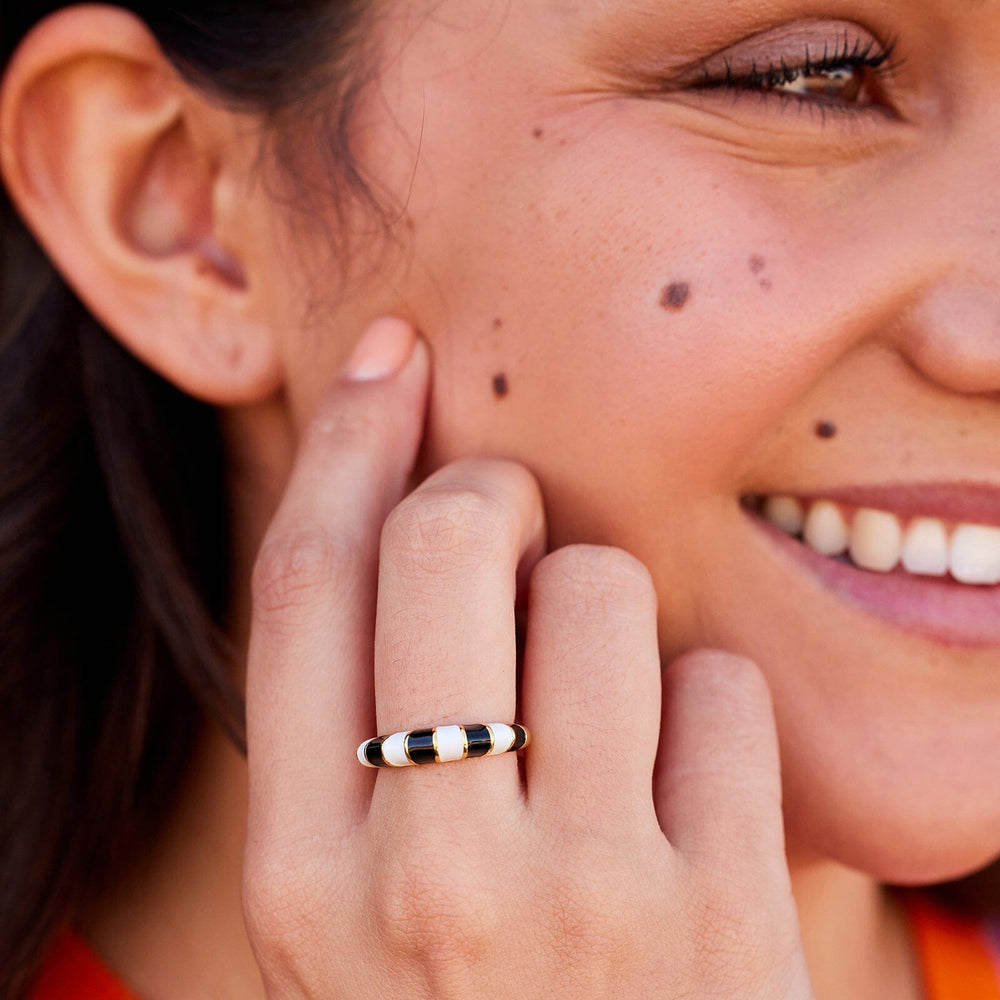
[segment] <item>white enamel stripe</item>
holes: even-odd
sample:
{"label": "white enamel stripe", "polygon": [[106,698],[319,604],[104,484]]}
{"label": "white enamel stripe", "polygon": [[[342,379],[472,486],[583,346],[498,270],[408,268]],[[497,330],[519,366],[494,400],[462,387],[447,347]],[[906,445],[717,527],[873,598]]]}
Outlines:
{"label": "white enamel stripe", "polygon": [[393,734],[385,739],[381,747],[383,759],[391,766],[398,767],[412,766],[412,762],[407,758],[405,747],[405,739],[408,734],[406,731]]}
{"label": "white enamel stripe", "polygon": [[462,760],[466,752],[465,732],[462,726],[455,725],[448,725],[435,728],[435,741],[438,759],[441,763]]}
{"label": "white enamel stripe", "polygon": [[491,733],[493,741],[493,747],[486,756],[497,755],[507,752],[513,744],[516,738],[516,734],[513,728],[509,725],[495,723],[486,725]]}

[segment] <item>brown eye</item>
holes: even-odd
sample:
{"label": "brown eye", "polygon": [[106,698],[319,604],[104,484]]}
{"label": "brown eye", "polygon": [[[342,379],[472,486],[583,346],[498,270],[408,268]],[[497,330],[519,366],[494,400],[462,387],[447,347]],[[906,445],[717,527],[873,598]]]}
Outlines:
{"label": "brown eye", "polygon": [[[885,79],[895,71],[890,61],[895,45],[882,46],[873,38],[857,37],[846,31],[834,42],[806,45],[803,52],[773,52],[788,43],[760,42],[751,47],[744,45],[706,61],[702,68],[703,78],[698,85],[699,90],[747,91],[796,101],[846,109],[860,109],[890,106],[884,87]],[[763,55],[753,52],[753,48],[764,49]]]}
{"label": "brown eye", "polygon": [[844,66],[827,69],[792,71],[789,79],[783,79],[768,88],[777,92],[833,100],[848,104],[868,105],[874,102],[874,81],[872,68],[865,66]]}

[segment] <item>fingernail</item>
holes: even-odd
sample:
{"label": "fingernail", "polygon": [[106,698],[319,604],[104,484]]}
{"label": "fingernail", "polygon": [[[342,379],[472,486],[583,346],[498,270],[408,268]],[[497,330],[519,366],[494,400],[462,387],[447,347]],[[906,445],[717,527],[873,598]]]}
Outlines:
{"label": "fingernail", "polygon": [[412,357],[416,336],[411,325],[398,317],[382,317],[372,322],[355,347],[344,368],[344,376],[351,381],[375,381],[387,379],[398,373]]}

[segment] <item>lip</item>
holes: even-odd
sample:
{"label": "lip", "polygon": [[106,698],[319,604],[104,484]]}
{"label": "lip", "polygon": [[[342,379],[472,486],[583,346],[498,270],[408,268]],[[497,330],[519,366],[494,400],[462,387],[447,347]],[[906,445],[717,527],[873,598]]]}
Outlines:
{"label": "lip", "polygon": [[[777,549],[782,557],[794,560],[826,589],[849,604],[902,629],[944,646],[984,649],[1000,647],[1000,586],[969,586],[947,578],[917,577],[900,568],[885,574],[862,570],[848,563],[821,555],[773,525],[757,512],[743,505],[742,509],[754,526],[762,532]],[[953,514],[931,514],[924,503],[913,514],[953,518]],[[845,503],[853,503],[862,490],[839,493]],[[880,507],[898,512],[898,505]],[[824,498],[834,499],[832,494],[821,494]]]}
{"label": "lip", "polygon": [[1000,526],[1000,487],[980,482],[963,483],[926,483],[860,486],[823,491],[793,492],[789,493],[802,501],[829,500],[846,506],[871,508],[896,514],[901,517],[931,517],[953,522]]}

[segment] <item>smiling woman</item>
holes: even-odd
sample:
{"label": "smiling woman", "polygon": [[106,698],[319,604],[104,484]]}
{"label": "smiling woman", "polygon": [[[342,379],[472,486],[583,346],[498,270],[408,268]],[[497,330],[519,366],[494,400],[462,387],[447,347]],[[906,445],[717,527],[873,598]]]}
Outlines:
{"label": "smiling woman", "polygon": [[[0,973],[19,997],[42,962],[35,997],[57,996],[99,956],[140,997],[457,997],[479,992],[562,997],[759,996],[774,1000],[943,1000],[977,977],[976,998],[998,997],[987,925],[953,919],[897,886],[928,887],[984,869],[1000,852],[1000,252],[998,219],[1000,5],[844,0],[570,4],[534,0],[219,5],[199,14],[85,5],[5,13],[0,138],[6,195],[0,390],[2,616],[5,801]],[[998,901],[989,872],[949,896],[989,912]]]}

